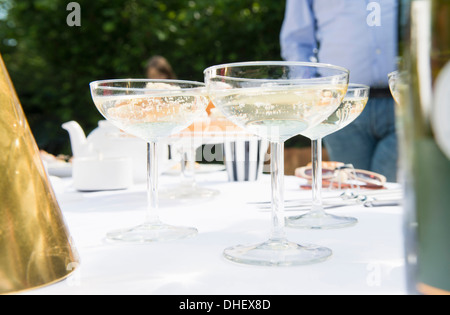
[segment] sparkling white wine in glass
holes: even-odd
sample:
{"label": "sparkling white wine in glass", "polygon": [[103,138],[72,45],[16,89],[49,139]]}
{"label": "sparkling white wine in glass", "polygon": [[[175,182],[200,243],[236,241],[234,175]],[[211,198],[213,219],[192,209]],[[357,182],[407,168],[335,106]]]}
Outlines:
{"label": "sparkling white wine in glass", "polygon": [[128,95],[110,96],[99,96],[94,98],[94,101],[101,112],[112,122],[121,129],[128,133],[148,141],[157,141],[158,139],[165,138],[173,134],[181,131],[190,125],[190,122],[203,113],[202,107],[199,103],[198,96],[188,95],[175,91],[172,96],[154,94],[134,96],[131,99]]}
{"label": "sparkling white wine in glass", "polygon": [[347,85],[325,85],[321,84],[313,85],[274,85],[258,88],[228,89],[222,84],[222,89],[211,89],[211,97],[226,116],[235,124],[244,128],[249,132],[272,141],[284,141],[303,132],[309,128],[318,124],[335,110],[346,91]]}
{"label": "sparkling white wine in glass", "polygon": [[327,119],[321,123],[317,126],[306,131],[301,134],[311,139],[322,138],[332,133],[345,127],[357,118],[361,114],[365,107],[368,101],[368,97],[366,96],[364,97],[357,97],[345,98],[337,110]]}

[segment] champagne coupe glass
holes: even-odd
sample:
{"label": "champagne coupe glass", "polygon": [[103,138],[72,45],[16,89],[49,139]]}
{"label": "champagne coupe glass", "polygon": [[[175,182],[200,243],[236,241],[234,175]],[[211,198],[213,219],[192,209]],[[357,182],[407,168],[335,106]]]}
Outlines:
{"label": "champagne coupe glass", "polygon": [[285,234],[284,199],[284,141],[320,123],[333,113],[340,104],[347,90],[349,73],[346,69],[330,65],[298,62],[247,62],[214,66],[205,70],[205,79],[209,97],[229,120],[251,133],[266,139],[271,142],[272,222],[272,231],[268,241],[254,245],[238,245],[224,250],[224,257],[235,262],[254,265],[281,266],[308,264],[323,261],[332,255],[331,249],[314,245],[301,245],[288,241]]}
{"label": "champagne coupe glass", "polygon": [[148,145],[148,208],[145,222],[138,226],[108,233],[107,238],[113,240],[132,242],[148,242],[173,240],[195,235],[198,230],[190,227],[179,227],[168,225],[160,221],[158,213],[158,184],[157,145],[161,140],[179,132],[193,123],[195,119],[203,114],[207,105],[204,83],[186,81],[164,80],[123,79],[125,80],[118,80],[95,81],[90,84],[91,92],[96,107],[105,118],[124,131],[147,141]]}
{"label": "champagne coupe glass", "polygon": [[195,122],[191,126],[180,133],[172,136],[168,139],[174,154],[175,155],[180,158],[180,182],[177,186],[161,191],[160,197],[173,200],[193,200],[210,199],[221,193],[218,190],[205,187],[198,184],[196,180],[196,151],[204,142],[204,131],[208,125],[208,118],[201,118]]}
{"label": "champagne coupe glass", "polygon": [[357,218],[332,215],[325,212],[323,207],[321,194],[322,190],[322,138],[345,127],[357,118],[364,109],[368,101],[370,87],[358,84],[349,84],[347,92],[343,101],[336,111],[327,119],[317,126],[302,133],[302,135],[312,140],[312,188],[313,202],[311,211],[301,216],[294,216],[286,218],[286,225],[290,227],[300,228],[321,229],[327,229],[348,227],[357,224]]}
{"label": "champagne coupe glass", "polygon": [[397,129],[398,134],[400,139],[402,140],[398,142],[405,147],[400,149],[401,152],[407,152],[403,150],[407,148],[411,145],[408,139],[413,138],[404,135],[404,130],[411,130],[414,128],[411,126],[405,127],[404,124],[411,124],[412,118],[407,115],[407,111],[404,105],[407,103],[407,99],[405,99],[408,95],[407,90],[409,85],[408,82],[409,81],[406,72],[397,70],[392,72],[388,74],[388,81],[390,90],[396,104],[395,109]]}
{"label": "champagne coupe glass", "polygon": [[400,78],[401,76],[399,71],[397,70],[398,71],[394,71],[388,74],[388,78],[389,86],[391,93],[396,103],[399,104],[400,102],[400,90],[399,92]]}
{"label": "champagne coupe glass", "polygon": [[411,166],[408,160],[407,152],[409,148],[413,146],[410,140],[414,138],[412,135],[410,136],[404,133],[408,130],[414,130],[412,123],[412,118],[409,114],[404,104],[408,104],[408,95],[407,91],[409,87],[407,74],[405,72],[397,70],[388,74],[388,81],[390,90],[395,102],[396,128],[399,141],[399,159],[402,166],[399,170],[399,178],[401,178],[405,187],[411,183],[413,179],[407,179],[408,175],[412,173]]}
{"label": "champagne coupe glass", "polygon": [[[404,137],[404,130],[406,130],[403,125],[409,120],[406,119],[406,110],[402,98],[404,98],[406,94],[405,91],[407,87],[406,81],[406,77],[405,73],[398,70],[388,73],[388,81],[391,94],[394,99],[396,105],[395,110],[397,128],[398,136],[402,140],[398,142],[401,143],[400,146],[406,145],[407,147],[408,137]],[[399,152],[405,152],[401,147]]]}

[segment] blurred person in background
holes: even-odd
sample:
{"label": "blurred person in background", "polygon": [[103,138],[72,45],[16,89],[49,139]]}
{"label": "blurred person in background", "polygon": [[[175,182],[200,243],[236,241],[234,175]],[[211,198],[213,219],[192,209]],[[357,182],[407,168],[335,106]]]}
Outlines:
{"label": "blurred person in background", "polygon": [[282,58],[288,61],[321,62],[341,66],[350,70],[350,82],[369,85],[371,89],[369,101],[364,111],[353,123],[339,131],[324,138],[324,143],[331,160],[352,164],[355,168],[373,171],[385,175],[388,181],[393,182],[397,181],[397,166],[398,158],[397,137],[395,127],[394,101],[388,87],[388,74],[397,68],[397,17],[398,5],[397,0],[380,0],[376,1],[362,0],[287,0],[285,16],[280,36]]}
{"label": "blurred person in background", "polygon": [[172,67],[168,61],[167,60],[167,59],[161,56],[153,56],[147,61],[146,68],[146,75],[148,79],[177,79]]}

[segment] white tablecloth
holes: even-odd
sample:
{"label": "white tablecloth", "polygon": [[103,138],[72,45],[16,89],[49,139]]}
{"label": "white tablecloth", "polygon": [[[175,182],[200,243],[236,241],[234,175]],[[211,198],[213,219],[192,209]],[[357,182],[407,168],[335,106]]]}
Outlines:
{"label": "white tablecloth", "polygon": [[[270,177],[266,174],[256,182],[228,182],[225,171],[197,175],[197,184],[219,190],[220,194],[212,200],[186,203],[161,201],[160,218],[168,224],[196,227],[200,232],[197,236],[179,241],[145,244],[125,244],[111,243],[105,240],[106,233],[114,229],[133,226],[143,222],[146,206],[146,185],[142,184],[123,191],[82,193],[73,190],[70,179],[53,181],[65,220],[81,259],[81,263],[73,274],[65,280],[49,286],[27,292],[25,294],[99,294],[230,295],[365,294],[406,294],[403,254],[402,207],[388,207],[366,208],[360,205],[329,210],[330,213],[343,214],[357,217],[359,222],[356,226],[337,230],[310,230],[286,229],[289,240],[297,242],[323,245],[333,250],[333,255],[329,260],[317,264],[291,267],[268,267],[241,265],[226,260],[222,255],[224,248],[239,244],[254,244],[268,239],[270,230],[270,212],[264,212],[247,202],[268,200],[270,195]],[[285,177],[286,198],[308,198],[312,192],[299,189],[301,178]],[[161,188],[173,187],[179,180],[177,176],[164,175],[160,179]]]}

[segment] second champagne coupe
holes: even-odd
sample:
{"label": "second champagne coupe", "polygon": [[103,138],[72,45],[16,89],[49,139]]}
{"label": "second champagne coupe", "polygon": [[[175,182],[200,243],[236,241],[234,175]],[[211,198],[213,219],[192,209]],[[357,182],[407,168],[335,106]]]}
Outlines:
{"label": "second champagne coupe", "polygon": [[239,245],[225,249],[224,256],[234,262],[257,265],[282,266],[307,264],[322,261],[331,256],[332,252],[329,248],[312,245],[301,245],[288,241],[285,235],[284,198],[284,141],[317,125],[333,113],[340,104],[347,90],[349,72],[345,69],[329,65],[294,62],[251,62],[215,66],[205,70],[205,80],[210,98],[228,119],[249,132],[271,141],[272,217],[272,233],[268,241],[254,245]]}
{"label": "second champagne coupe", "polygon": [[193,123],[195,119],[203,114],[207,105],[207,99],[204,93],[204,84],[196,82],[168,80],[150,80],[129,79],[125,80],[117,80],[97,81],[90,84],[92,97],[97,108],[104,117],[118,127],[128,133],[148,141],[148,210],[145,222],[138,226],[112,232],[107,235],[108,239],[129,242],[148,242],[173,240],[195,235],[198,230],[190,227],[179,227],[168,225],[160,221],[158,213],[158,184],[157,143],[161,140],[181,131]]}
{"label": "second champagne coupe", "polygon": [[350,84],[348,88],[347,93],[343,101],[336,111],[327,119],[317,126],[301,134],[311,139],[312,143],[312,186],[313,202],[311,211],[301,216],[293,216],[286,219],[287,226],[298,228],[323,229],[341,228],[351,226],[357,224],[357,219],[352,217],[338,216],[326,213],[323,207],[321,195],[322,187],[322,138],[345,127],[357,118],[364,109],[368,101],[370,87],[357,84]]}

